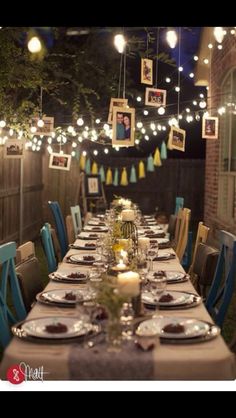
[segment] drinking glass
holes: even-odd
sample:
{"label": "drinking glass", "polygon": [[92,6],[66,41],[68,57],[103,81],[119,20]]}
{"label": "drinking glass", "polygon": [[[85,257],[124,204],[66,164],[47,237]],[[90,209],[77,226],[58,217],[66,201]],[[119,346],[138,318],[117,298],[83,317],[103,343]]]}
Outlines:
{"label": "drinking glass", "polygon": [[[157,302],[158,302],[162,294],[166,288],[167,282],[167,278],[165,274],[157,274],[159,275],[154,275],[149,279],[150,283],[150,290],[153,296],[155,296],[155,302],[157,297]],[[157,309],[157,303],[156,305],[156,311]]]}
{"label": "drinking glass", "polygon": [[148,259],[150,262],[150,271],[153,271],[153,262],[154,258],[158,255],[158,247],[154,248],[149,248],[147,254]]}

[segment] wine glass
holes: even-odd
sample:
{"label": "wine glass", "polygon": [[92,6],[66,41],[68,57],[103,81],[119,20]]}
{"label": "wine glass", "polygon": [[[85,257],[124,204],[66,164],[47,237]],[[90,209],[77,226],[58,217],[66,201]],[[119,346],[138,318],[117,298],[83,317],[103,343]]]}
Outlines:
{"label": "wine glass", "polygon": [[147,254],[148,259],[150,262],[150,271],[153,271],[153,261],[158,254],[158,246],[155,248],[149,248]]}
{"label": "wine glass", "polygon": [[[149,279],[150,283],[150,290],[152,294],[155,298],[155,302],[158,302],[162,294],[166,288],[167,284],[167,278],[165,274],[160,272],[157,274],[155,274]],[[156,308],[157,311],[157,304],[155,304]],[[157,297],[157,301],[156,299]]]}

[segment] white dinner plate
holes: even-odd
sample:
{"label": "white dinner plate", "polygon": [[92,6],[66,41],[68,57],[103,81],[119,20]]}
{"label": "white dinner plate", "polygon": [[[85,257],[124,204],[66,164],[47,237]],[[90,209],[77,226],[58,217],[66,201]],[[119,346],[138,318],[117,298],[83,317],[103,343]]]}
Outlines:
{"label": "white dinner plate", "polygon": [[[96,294],[92,289],[88,288],[85,288],[77,290],[69,289],[56,289],[48,291],[45,291],[40,294],[42,297],[48,301],[56,303],[73,304],[75,304],[77,300],[78,301],[86,301],[90,300],[94,298]],[[72,293],[76,295],[76,300],[71,300],[65,299],[65,295],[68,293]]]}
{"label": "white dinner plate", "polygon": [[[97,254],[93,254],[92,256],[89,254],[88,255],[86,254],[80,255],[82,254],[75,254],[71,256],[70,255],[70,260],[76,262],[81,262],[86,264],[90,264],[94,262],[101,261],[101,256]],[[84,259],[84,257],[88,257],[93,257],[93,260],[88,260]]]}
{"label": "white dinner plate", "polygon": [[[54,339],[67,338],[84,335],[88,333],[89,331],[93,329],[93,325],[85,322],[76,318],[70,317],[46,317],[44,318],[37,318],[28,321],[22,324],[21,329],[31,336],[42,338]],[[53,333],[47,331],[45,327],[49,325],[55,325],[59,323],[64,325],[67,327],[67,331],[63,332]]]}
{"label": "white dinner plate", "polygon": [[96,233],[99,232],[97,233],[102,232],[107,232],[108,230],[109,229],[105,226],[91,226],[87,225],[84,227],[84,231],[87,231]]}
{"label": "white dinner plate", "polygon": [[[65,280],[72,281],[85,281],[87,278],[87,272],[82,272],[73,271],[66,273],[54,272],[49,274],[49,278],[53,280],[56,280],[54,279],[61,281],[59,280],[67,281]],[[83,277],[69,277],[70,274],[75,274],[78,273],[83,274]]]}
{"label": "white dinner plate", "polygon": [[[135,333],[139,336],[151,336],[158,335],[164,338],[169,338],[181,339],[199,337],[204,336],[208,333],[210,328],[209,324],[203,321],[196,319],[192,318],[174,317],[160,317],[153,318],[145,321],[140,324],[139,325]],[[179,333],[173,332],[167,332],[162,329],[169,324],[179,324],[184,327],[184,331]]]}
{"label": "white dinner plate", "polygon": [[152,305],[165,306],[185,305],[191,303],[194,299],[194,295],[190,293],[181,292],[177,291],[164,291],[160,297],[169,293],[173,298],[174,299],[168,302],[159,302],[159,297],[158,295],[154,295],[150,292],[149,291],[147,292],[143,292],[141,298],[142,298],[142,302],[148,304]]}
{"label": "white dinner plate", "polygon": [[[164,272],[167,278],[167,282],[178,281],[184,281],[182,280],[186,277],[186,273],[184,273],[176,271],[166,271]],[[153,279],[151,278],[155,277],[155,271],[153,272],[149,272],[147,276],[147,279]]]}

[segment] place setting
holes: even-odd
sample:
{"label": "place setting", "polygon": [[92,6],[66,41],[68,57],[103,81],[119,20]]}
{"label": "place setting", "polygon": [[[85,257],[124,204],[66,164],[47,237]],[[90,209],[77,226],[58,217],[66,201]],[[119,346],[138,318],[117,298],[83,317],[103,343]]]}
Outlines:
{"label": "place setting", "polygon": [[73,284],[85,283],[87,281],[88,277],[88,276],[87,272],[81,271],[71,271],[65,272],[60,271],[56,271],[54,272],[49,274],[49,278],[53,281],[64,283]]}
{"label": "place setting", "polygon": [[159,270],[161,271],[156,270],[158,271],[152,271],[147,274],[147,283],[149,284],[151,280],[152,280],[159,276],[166,276],[167,284],[181,283],[189,280],[189,275],[184,272],[174,271],[167,271]]}
{"label": "place setting", "polygon": [[162,344],[193,344],[207,341],[217,337],[220,333],[220,328],[214,324],[206,321],[193,318],[177,317],[153,316],[153,317],[142,322],[137,327],[135,333],[136,337],[147,340],[147,344],[152,342],[152,338],[159,338]]}
{"label": "place setting", "polygon": [[97,240],[99,237],[100,236],[96,233],[92,233],[92,232],[90,233],[82,231],[80,234],[78,234],[77,238],[81,240]]}
{"label": "place setting", "polygon": [[96,250],[96,240],[95,242],[91,241],[87,242],[84,243],[83,240],[76,240],[74,244],[70,244],[69,246],[71,249],[88,250]]}
{"label": "place setting", "polygon": [[91,232],[95,231],[93,232],[108,232],[108,230],[107,226],[98,226],[100,225],[92,226],[87,224],[84,228],[84,231],[87,232],[87,231]]}
{"label": "place setting", "polygon": [[190,292],[172,291],[164,291],[161,289],[157,288],[157,284],[153,279],[150,283],[151,290],[145,290],[142,292],[141,299],[145,307],[149,309],[161,309],[159,310],[166,309],[170,310],[177,309],[186,309],[191,308],[198,305],[202,302],[202,298],[196,294]]}
{"label": "place setting", "polygon": [[82,254],[74,254],[67,257],[67,263],[85,265],[93,265],[94,262],[101,262],[101,256],[97,254],[90,255]]}
{"label": "place setting", "polygon": [[83,288],[74,290],[70,288],[66,289],[53,289],[48,291],[44,291],[40,293],[36,296],[37,301],[49,305],[63,307],[68,307],[75,308],[77,303],[81,303],[89,301],[94,300],[96,293],[91,287],[87,287]]}
{"label": "place setting", "polygon": [[35,343],[50,344],[48,343],[56,344],[69,343],[73,341],[81,341],[81,338],[96,335],[101,332],[101,326],[98,324],[93,324],[89,321],[89,317],[85,315],[79,319],[74,317],[59,316],[55,317],[49,317],[35,318],[30,320],[22,321],[16,324],[11,328],[13,335],[20,339]]}

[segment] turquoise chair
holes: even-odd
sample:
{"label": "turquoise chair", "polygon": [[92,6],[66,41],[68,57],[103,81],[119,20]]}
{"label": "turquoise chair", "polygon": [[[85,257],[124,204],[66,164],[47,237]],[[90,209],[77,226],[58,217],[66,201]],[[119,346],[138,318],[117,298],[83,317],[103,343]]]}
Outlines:
{"label": "turquoise chair", "polygon": [[184,198],[182,197],[176,197],[175,208],[175,215],[177,215],[179,210],[180,209],[184,207]]}
{"label": "turquoise chair", "polygon": [[70,207],[72,219],[75,236],[75,237],[81,232],[82,228],[82,222],[80,206],[78,205]]}
{"label": "turquoise chair", "polygon": [[55,223],[59,244],[61,249],[61,253],[62,257],[64,257],[68,250],[68,241],[66,228],[65,224],[60,207],[59,203],[57,201],[51,202],[53,201],[49,201],[48,203],[53,215]]}
{"label": "turquoise chair", "polygon": [[188,236],[187,246],[182,260],[181,264],[186,271],[187,271],[190,266],[191,262],[192,247],[193,235],[192,231],[189,231]]}
{"label": "turquoise chair", "polygon": [[206,307],[208,311],[215,321],[218,326],[222,327],[233,293],[235,284],[236,276],[236,236],[221,229],[220,234],[220,242],[221,246],[217,264],[214,277],[208,295],[206,302]]}
{"label": "turquoise chair", "polygon": [[54,272],[57,268],[57,263],[51,235],[50,228],[48,223],[44,223],[46,224],[41,228],[40,233],[42,243],[46,257],[47,261],[48,269],[49,273]]}
{"label": "turquoise chair", "polygon": [[[16,255],[16,242],[10,242],[0,246],[1,279],[0,300],[0,341],[4,348],[8,344],[11,338],[10,326],[21,320],[25,319],[27,314],[21,293],[20,288],[15,269],[15,263],[14,259]],[[7,294],[10,287],[11,293],[11,299],[14,306],[15,314],[13,314],[9,307],[7,303]]]}

